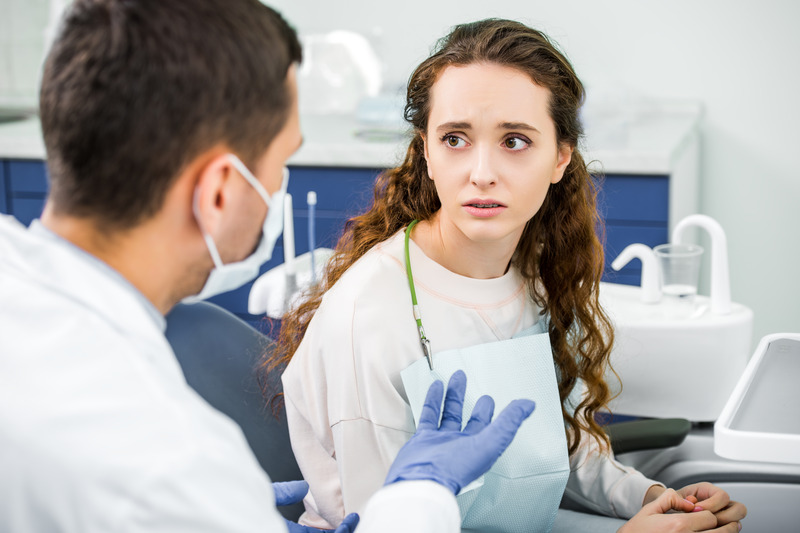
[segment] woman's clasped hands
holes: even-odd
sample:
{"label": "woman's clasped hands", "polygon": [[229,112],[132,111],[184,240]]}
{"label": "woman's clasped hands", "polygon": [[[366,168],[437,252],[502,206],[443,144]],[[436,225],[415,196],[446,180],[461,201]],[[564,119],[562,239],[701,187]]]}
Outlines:
{"label": "woman's clasped hands", "polygon": [[741,520],[746,516],[747,510],[743,503],[731,501],[727,492],[712,484],[703,482],[690,485],[677,490],[654,486],[648,490],[642,509],[621,528],[618,533],[658,532],[675,533],[706,531],[724,533],[736,533],[742,529]]}

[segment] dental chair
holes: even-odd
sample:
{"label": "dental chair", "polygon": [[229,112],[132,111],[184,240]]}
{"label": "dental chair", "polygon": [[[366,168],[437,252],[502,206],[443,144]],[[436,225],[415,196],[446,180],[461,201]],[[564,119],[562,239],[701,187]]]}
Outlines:
{"label": "dental chair", "polygon": [[[188,384],[194,389],[212,406],[234,420],[241,428],[258,461],[272,481],[302,480],[302,475],[293,455],[285,415],[281,412],[277,418],[266,404],[256,377],[255,368],[262,354],[271,349],[273,341],[233,314],[212,303],[199,302],[190,304],[178,304],[166,317],[167,322],[166,335],[181,366]],[[285,518],[296,521],[304,509],[301,502],[295,505],[278,508]],[[268,376],[268,385],[280,387],[280,375]]]}
{"label": "dental chair", "polygon": [[[211,405],[238,423],[261,466],[274,482],[303,479],[292,452],[285,415],[281,412],[277,419],[267,406],[256,378],[255,368],[262,354],[272,348],[273,341],[236,316],[212,303],[199,302],[190,304],[179,303],[167,316],[166,336],[176,355],[188,383]],[[611,424],[608,428],[614,453],[631,454],[673,449],[681,444],[692,426],[686,419],[668,420],[641,420]],[[625,522],[612,518],[596,515],[565,497],[552,533],[614,532]],[[296,520],[304,510],[302,503],[279,509],[287,519]],[[266,378],[274,390],[280,390],[280,376],[276,373]]]}

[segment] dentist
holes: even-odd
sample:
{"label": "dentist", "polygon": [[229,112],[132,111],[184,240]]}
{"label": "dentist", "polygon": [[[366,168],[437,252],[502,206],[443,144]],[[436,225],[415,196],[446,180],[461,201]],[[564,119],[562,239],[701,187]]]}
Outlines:
{"label": "dentist", "polygon": [[[284,164],[301,143],[295,77],[302,50],[294,32],[277,13],[255,0],[74,0],[45,64],[40,97],[40,117],[48,158],[50,191],[42,217],[27,229],[8,216],[0,219],[0,531],[43,531],[309,531],[282,519],[274,505],[298,500],[306,490],[304,484],[270,484],[235,423],[209,406],[187,385],[164,333],[164,316],[177,302],[194,295],[205,297],[229,290],[255,277],[261,264],[268,260],[281,229],[281,206],[289,175]],[[453,493],[489,469],[535,406],[528,400],[515,401],[492,422],[493,404],[489,397],[481,398],[463,432],[460,426],[466,377],[457,372],[448,387],[439,423],[443,385],[437,381],[429,390],[418,431],[399,454],[382,488],[367,505],[359,531],[459,531],[460,519]],[[350,515],[337,531],[352,531],[358,519]]]}

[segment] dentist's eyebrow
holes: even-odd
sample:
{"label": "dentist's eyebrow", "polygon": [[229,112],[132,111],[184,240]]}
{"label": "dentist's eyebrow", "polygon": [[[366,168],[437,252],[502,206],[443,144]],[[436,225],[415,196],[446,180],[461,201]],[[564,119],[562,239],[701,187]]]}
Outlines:
{"label": "dentist's eyebrow", "polygon": [[541,132],[536,128],[526,123],[522,122],[504,122],[497,125],[501,129],[509,130],[526,131],[541,134]]}
{"label": "dentist's eyebrow", "polygon": [[472,128],[471,123],[467,122],[460,122],[455,121],[451,122],[447,122],[440,125],[436,129],[437,132],[442,133],[455,130],[469,130]]}

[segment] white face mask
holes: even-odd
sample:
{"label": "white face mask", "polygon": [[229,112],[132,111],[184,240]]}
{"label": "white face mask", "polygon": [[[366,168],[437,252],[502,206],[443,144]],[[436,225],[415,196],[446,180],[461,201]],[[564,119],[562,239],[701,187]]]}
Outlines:
{"label": "white face mask", "polygon": [[283,212],[284,198],[288,184],[289,173],[288,169],[284,167],[282,183],[280,189],[270,196],[261,184],[245,165],[234,154],[227,154],[228,158],[240,174],[246,179],[262,198],[267,205],[268,209],[263,225],[261,239],[256,249],[252,254],[241,261],[223,264],[214,241],[204,229],[197,212],[197,203],[194,207],[196,218],[215,266],[200,293],[185,300],[190,301],[203,300],[216,295],[236,289],[257,277],[263,264],[270,260],[277,239],[283,231]]}

